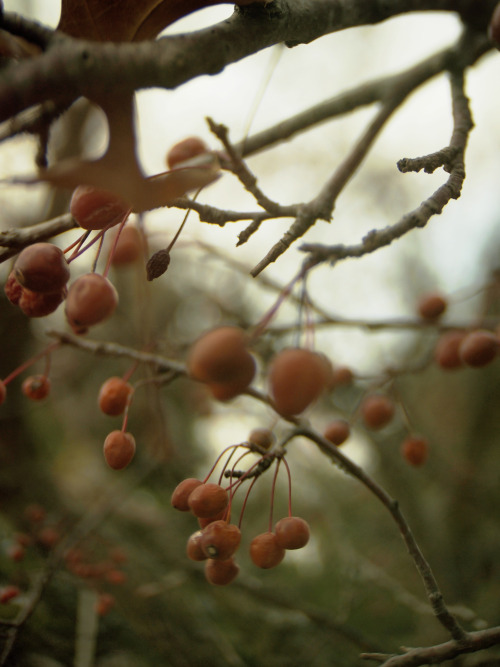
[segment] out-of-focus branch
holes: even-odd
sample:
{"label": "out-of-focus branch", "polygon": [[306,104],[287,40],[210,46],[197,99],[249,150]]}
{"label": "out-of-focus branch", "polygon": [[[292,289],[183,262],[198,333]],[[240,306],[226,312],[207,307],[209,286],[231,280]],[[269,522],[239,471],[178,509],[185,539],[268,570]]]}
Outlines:
{"label": "out-of-focus branch", "polygon": [[78,225],[70,214],[68,213],[47,221],[26,227],[6,230],[0,232],[0,246],[6,249],[0,251],[0,263],[19,253],[23,248],[36,242],[44,241],[65,232],[78,227]]}
{"label": "out-of-focus branch", "polygon": [[[335,262],[348,257],[361,257],[391,243],[414,229],[424,227],[432,216],[440,213],[449,201],[459,197],[465,176],[464,155],[468,137],[473,124],[467,99],[463,89],[463,71],[451,73],[451,81],[454,128],[447,153],[450,157],[448,167],[450,175],[446,182],[441,186],[415,210],[407,214],[397,223],[380,230],[373,230],[366,235],[360,244],[348,246],[344,245],[330,246],[315,244],[304,244],[300,249],[309,254],[311,263],[316,264],[326,261]],[[434,154],[428,157],[431,165],[435,158]],[[419,158],[420,163],[424,163],[427,158]]]}

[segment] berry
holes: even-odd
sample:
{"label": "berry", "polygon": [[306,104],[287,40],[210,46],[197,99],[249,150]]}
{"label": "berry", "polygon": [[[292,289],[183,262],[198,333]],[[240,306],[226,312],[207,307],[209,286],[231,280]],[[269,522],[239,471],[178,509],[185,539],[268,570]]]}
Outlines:
{"label": "berry", "polygon": [[166,158],[166,162],[169,169],[172,169],[184,162],[200,154],[208,152],[208,149],[205,143],[197,137],[189,137],[175,144],[168,152]]}
{"label": "berry", "polygon": [[467,334],[460,343],[458,350],[459,358],[467,365],[473,367],[482,367],[493,361],[497,355],[500,343],[498,337],[490,331],[482,330],[477,330]]}
{"label": "berry", "polygon": [[25,315],[32,318],[39,317],[44,317],[55,311],[65,298],[66,294],[65,288],[59,292],[42,293],[32,291],[26,288],[23,288],[18,304],[19,307]]}
{"label": "berry", "polygon": [[36,504],[30,504],[25,508],[24,513],[28,521],[32,523],[40,523],[44,520],[46,516],[46,512],[45,508],[40,505]]}
{"label": "berry", "polygon": [[409,435],[403,442],[401,446],[401,452],[404,459],[413,466],[420,466],[424,464],[428,457],[429,444],[426,437],[415,435]]}
{"label": "berry", "polygon": [[8,548],[7,553],[8,558],[15,562],[20,562],[24,559],[25,555],[25,549],[22,545],[18,544],[13,544]]}
{"label": "berry", "polygon": [[353,380],[353,373],[351,369],[347,366],[334,366],[332,372],[332,382],[333,386],[338,386],[351,384]]}
{"label": "berry", "polygon": [[447,307],[447,302],[442,295],[435,293],[422,294],[417,307],[419,316],[426,320],[433,321],[439,318],[445,311]]}
{"label": "berry", "polygon": [[[194,379],[214,385],[212,393],[216,394],[219,387],[222,396],[221,384],[227,386],[230,394],[237,390],[239,394],[250,384],[254,377],[256,368],[254,359],[247,349],[247,336],[242,329],[232,326],[223,326],[210,331],[200,337],[192,346],[187,361],[188,372]],[[221,400],[229,400],[225,398]]]}
{"label": "berry", "polygon": [[187,542],[186,549],[186,553],[189,559],[198,562],[206,560],[208,557],[204,552],[201,547],[201,541],[202,531],[198,530],[190,536]]}
{"label": "berry", "polygon": [[65,286],[70,276],[68,264],[61,249],[53,244],[41,242],[33,244],[23,249],[15,261],[13,270],[16,279],[23,287],[35,292],[49,293],[54,292],[60,293]]}
{"label": "berry", "polygon": [[87,273],[80,277],[70,286],[66,301],[66,317],[71,327],[78,331],[82,329],[99,323],[111,316],[118,304],[118,293],[108,279],[97,273]]}
{"label": "berry", "polygon": [[228,493],[224,488],[217,484],[213,483],[206,483],[198,486],[192,491],[188,498],[188,504],[192,512],[199,518],[209,518],[214,516],[226,508],[229,501]]}
{"label": "berry", "polygon": [[325,388],[327,383],[327,376],[326,367],[323,356],[308,350],[299,348],[289,348],[276,355],[269,370],[269,378],[270,390],[277,412],[282,416],[287,417],[299,414],[305,410],[312,402],[316,400]]}
{"label": "berry", "polygon": [[308,543],[310,536],[309,524],[303,518],[292,516],[288,516],[278,521],[275,526],[276,541],[280,547],[290,550],[299,549],[303,547]]}
{"label": "berry", "polygon": [[348,422],[342,419],[336,419],[329,424],[325,429],[323,434],[324,438],[328,440],[337,446],[343,444],[348,438],[350,434],[350,426]]}
{"label": "berry", "polygon": [[112,469],[117,470],[123,469],[129,465],[135,455],[136,445],[134,437],[130,434],[119,430],[115,430],[108,434],[105,440],[103,450],[104,456],[107,463]]}
{"label": "berry", "polygon": [[239,572],[239,567],[233,558],[223,561],[210,559],[205,562],[205,576],[208,582],[214,585],[222,586],[230,583],[235,579]]}
{"label": "berry", "polygon": [[115,247],[114,248],[111,264],[116,267],[124,266],[135,262],[140,259],[143,253],[142,239],[138,228],[134,225],[127,224],[121,231]]}
{"label": "berry", "polygon": [[20,299],[22,294],[23,289],[21,284],[16,279],[14,271],[11,271],[7,279],[4,289],[6,295],[10,302],[14,305],[18,305]]}
{"label": "berry", "polygon": [[395,410],[395,406],[391,399],[386,396],[379,394],[372,394],[365,397],[361,404],[361,414],[364,422],[367,427],[375,430],[380,429],[387,425],[393,418]]}
{"label": "berry", "polygon": [[250,556],[253,563],[257,566],[263,569],[268,569],[277,566],[283,559],[285,555],[285,549],[279,545],[275,533],[271,532],[265,532],[254,537],[250,544]]}
{"label": "berry", "polygon": [[28,398],[35,401],[42,400],[48,396],[50,392],[51,384],[48,377],[44,375],[36,375],[26,378],[21,387],[22,393]]}
{"label": "berry", "polygon": [[254,428],[250,433],[248,437],[249,443],[263,450],[267,450],[271,448],[275,441],[275,437],[271,430],[264,428]]}
{"label": "berry", "polygon": [[226,518],[227,510],[225,508],[213,516],[204,518],[198,517],[198,523],[201,529],[205,528],[207,526],[213,522]]}
{"label": "berry", "polygon": [[200,480],[193,478],[186,478],[177,485],[172,494],[171,501],[172,506],[177,510],[185,512],[190,510],[188,502],[189,496],[194,489],[202,484]]}
{"label": "berry", "polygon": [[70,204],[70,213],[76,221],[83,229],[90,230],[101,230],[111,225],[121,222],[130,209],[130,207],[118,197],[112,193],[90,186],[84,185],[80,185],[74,190]]}
{"label": "berry", "polygon": [[20,594],[20,589],[16,586],[10,585],[6,586],[0,590],[0,604],[6,604],[16,597]]}
{"label": "berry", "polygon": [[123,571],[116,569],[110,569],[105,575],[106,581],[114,585],[119,585],[123,584],[127,580],[127,576]]}
{"label": "berry", "polygon": [[133,391],[133,387],[122,378],[113,376],[104,382],[100,389],[98,397],[98,404],[101,411],[105,414],[111,416],[116,416],[121,415],[124,411],[131,395]]}
{"label": "berry", "polygon": [[3,404],[6,398],[7,394],[7,389],[5,384],[1,379],[0,381],[0,405]]}
{"label": "berry", "polygon": [[95,611],[98,616],[105,616],[111,610],[115,603],[115,598],[111,594],[105,593],[101,593],[98,597],[95,607]]}
{"label": "berry", "polygon": [[54,526],[46,526],[40,530],[36,537],[38,543],[47,548],[47,549],[51,549],[60,541],[61,537],[60,531]]}
{"label": "berry", "polygon": [[203,529],[199,544],[204,554],[209,558],[220,560],[226,560],[234,554],[240,544],[241,538],[241,533],[239,528],[234,524],[230,524],[223,520],[219,520],[211,523]]}
{"label": "berry", "polygon": [[434,352],[434,358],[436,362],[442,369],[449,370],[460,368],[463,364],[462,360],[459,354],[459,348],[466,334],[462,331],[448,331],[441,335],[437,342]]}
{"label": "berry", "polygon": [[253,359],[249,356],[248,371],[243,373],[242,376],[230,382],[222,383],[210,383],[206,385],[214,398],[222,402],[228,401],[243,393],[248,387],[249,383],[248,378],[253,379],[255,368]]}

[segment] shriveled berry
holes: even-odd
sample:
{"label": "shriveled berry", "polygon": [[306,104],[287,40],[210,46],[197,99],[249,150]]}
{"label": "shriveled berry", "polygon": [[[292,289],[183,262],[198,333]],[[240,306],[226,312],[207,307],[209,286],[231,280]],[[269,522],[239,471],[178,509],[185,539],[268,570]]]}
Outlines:
{"label": "shriveled berry", "polygon": [[74,190],[70,204],[70,213],[76,221],[83,229],[90,230],[100,230],[110,225],[116,224],[122,221],[124,217],[130,209],[130,206],[112,193],[87,185],[80,185]]}
{"label": "shriveled berry", "polygon": [[69,266],[61,249],[53,244],[43,242],[33,244],[23,249],[15,261],[13,269],[15,277],[22,286],[32,291],[45,293],[60,292],[65,286],[70,276]]}
{"label": "shriveled berry", "polygon": [[204,554],[209,558],[220,560],[226,560],[235,554],[241,540],[241,533],[239,528],[235,524],[231,524],[222,519],[211,523],[202,531],[202,535],[200,539],[200,545]]}
{"label": "shriveled berry", "polygon": [[459,353],[459,347],[465,337],[465,332],[456,330],[453,330],[443,333],[438,340],[434,350],[434,358],[437,364],[443,369],[450,370],[459,368],[464,365]]}
{"label": "shriveled berry", "polygon": [[281,415],[286,417],[300,414],[312,403],[316,400],[326,387],[327,380],[324,359],[321,355],[306,349],[296,348],[288,348],[277,354],[271,364],[269,371],[269,382],[270,390],[277,412]]}
{"label": "shriveled berry", "polygon": [[201,541],[202,531],[198,530],[190,536],[187,542],[186,549],[186,553],[189,559],[198,562],[206,560],[208,557],[204,552],[201,547]]}
{"label": "shriveled berry", "polygon": [[111,416],[116,416],[121,415],[124,411],[131,395],[133,391],[133,387],[126,381],[120,377],[113,376],[104,382],[100,389],[98,397],[98,404],[101,411],[105,414]]}
{"label": "shriveled berry", "polygon": [[180,164],[200,154],[205,153],[209,150],[206,145],[199,137],[188,137],[172,146],[168,152],[166,158],[166,162],[169,169],[173,169]]}
{"label": "shriveled berry", "polygon": [[482,367],[494,360],[498,353],[500,342],[497,336],[490,331],[484,330],[476,330],[467,334],[460,343],[458,352],[461,360],[467,365],[473,367]]}
{"label": "shriveled berry", "polygon": [[423,319],[433,321],[438,319],[445,311],[447,307],[447,301],[440,293],[432,292],[423,295],[419,298],[417,309],[418,309],[418,313]]}
{"label": "shriveled berry", "polygon": [[229,501],[229,497],[227,491],[220,485],[213,483],[206,483],[196,487],[191,493],[188,498],[188,504],[192,512],[199,518],[209,518],[214,516],[226,508]]}
{"label": "shriveled berry", "polygon": [[26,378],[24,381],[21,388],[22,392],[26,397],[36,401],[45,399],[49,395],[51,386],[49,378],[45,375],[36,375]]}
{"label": "shriveled berry", "polygon": [[361,404],[361,414],[364,422],[367,427],[375,430],[380,429],[387,425],[393,418],[395,411],[395,407],[393,401],[387,396],[380,394],[370,394],[365,397]]}
{"label": "shriveled berry", "polygon": [[10,302],[14,305],[18,305],[20,299],[22,294],[23,288],[21,284],[17,280],[14,271],[11,271],[7,279],[6,283],[4,287],[4,291],[6,295]]}
{"label": "shriveled berry", "polygon": [[324,437],[335,445],[338,446],[342,444],[349,438],[350,432],[350,426],[348,422],[342,419],[336,419],[329,423],[325,429],[323,435]]}
{"label": "shriveled berry", "polygon": [[427,460],[429,452],[429,443],[427,438],[417,435],[411,435],[406,437],[401,446],[401,454],[406,461],[412,465],[417,467],[423,465]]}
{"label": "shriveled berry", "polygon": [[285,549],[279,545],[275,533],[271,532],[265,532],[254,537],[250,544],[250,556],[253,563],[258,567],[264,569],[272,568],[278,565],[283,559],[285,555]]}
{"label": "shriveled berry", "polygon": [[240,568],[233,558],[224,561],[218,560],[208,559],[205,564],[205,576],[208,582],[214,585],[222,586],[227,585],[233,581],[237,577]]}
{"label": "shriveled berry", "polygon": [[276,536],[276,540],[279,546],[285,549],[290,550],[299,549],[303,547],[308,543],[310,536],[309,524],[302,518],[295,516],[289,516],[279,520],[276,524],[274,531]]}
{"label": "shriveled berry", "polygon": [[34,292],[26,288],[23,288],[18,304],[19,307],[25,315],[32,318],[43,317],[54,312],[63,301],[66,295],[66,290],[65,288],[59,292],[52,292],[48,293]]}
{"label": "shriveled berry", "polygon": [[77,330],[98,324],[105,320],[112,315],[118,304],[118,293],[108,279],[97,273],[88,273],[79,277],[70,287],[67,295],[65,313],[70,326]]}
{"label": "shriveled berry", "polygon": [[193,490],[202,484],[200,480],[193,478],[187,478],[180,482],[173,491],[171,498],[171,504],[177,510],[185,512],[190,510],[188,499]]}
{"label": "shriveled berry", "polygon": [[112,469],[117,470],[123,469],[129,465],[135,455],[136,445],[134,437],[130,434],[119,430],[114,430],[106,438],[104,444],[103,451],[106,462]]}

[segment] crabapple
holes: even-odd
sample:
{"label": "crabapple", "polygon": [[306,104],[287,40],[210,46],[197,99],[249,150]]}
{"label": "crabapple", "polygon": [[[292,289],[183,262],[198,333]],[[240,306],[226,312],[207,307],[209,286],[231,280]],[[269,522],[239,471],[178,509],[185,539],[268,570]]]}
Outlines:
{"label": "crabapple", "polygon": [[51,384],[49,378],[45,375],[34,375],[26,378],[22,384],[21,390],[24,395],[32,400],[42,400],[48,396],[50,392]]}
{"label": "crabapple", "polygon": [[279,520],[276,524],[274,531],[276,536],[276,540],[279,546],[285,549],[290,550],[299,549],[303,547],[308,543],[310,536],[309,524],[302,518],[294,516],[289,516]]}
{"label": "crabapple", "polygon": [[41,293],[61,292],[69,279],[70,275],[69,267],[62,250],[52,243],[40,242],[28,246],[21,251],[14,264],[13,271],[16,279],[21,286],[34,292]]}
{"label": "crabapple", "polygon": [[218,560],[208,559],[205,564],[205,576],[208,582],[214,585],[222,586],[230,583],[237,577],[240,568],[233,558],[230,558],[226,560]]}
{"label": "crabapple", "polygon": [[203,529],[200,539],[200,546],[204,554],[209,558],[220,560],[226,560],[234,554],[240,544],[241,538],[241,533],[239,528],[235,524],[231,524],[222,519],[211,523]]}
{"label": "crabapple", "polygon": [[98,404],[101,411],[105,414],[111,416],[117,416],[122,414],[133,391],[133,387],[121,377],[113,376],[104,382],[100,389],[98,397]]}
{"label": "crabapple", "polygon": [[208,149],[205,143],[199,138],[192,136],[184,139],[172,146],[168,152],[166,158],[166,163],[169,169],[173,169],[180,164],[200,154],[208,152]]}
{"label": "crabapple", "polygon": [[104,442],[103,451],[106,462],[113,470],[121,470],[128,466],[135,454],[136,446],[135,440],[132,434],[119,430],[115,430],[108,434]]}
{"label": "crabapple", "polygon": [[194,489],[202,484],[200,480],[193,478],[187,478],[180,482],[173,491],[171,498],[171,504],[177,510],[185,512],[190,510],[188,502],[189,496]]}
{"label": "crabapple", "polygon": [[459,353],[459,348],[466,334],[462,331],[456,330],[452,330],[441,335],[436,344],[434,351],[434,358],[437,364],[443,369],[450,370],[459,368],[464,365]]}
{"label": "crabapple", "polygon": [[350,434],[350,426],[348,422],[342,419],[336,419],[328,424],[323,433],[324,438],[328,440],[337,446],[343,444],[348,438]]}
{"label": "crabapple", "polygon": [[445,311],[447,307],[447,301],[442,295],[436,292],[431,292],[421,296],[418,302],[417,308],[419,316],[425,320],[432,321],[437,320]]}
{"label": "crabapple", "polygon": [[269,531],[258,535],[253,538],[250,544],[250,556],[253,563],[257,566],[263,569],[268,569],[277,566],[283,559],[285,555],[285,550],[278,542],[276,534]]}
{"label": "crabapple", "polygon": [[404,459],[413,466],[420,466],[424,464],[428,457],[429,444],[428,439],[422,436],[414,435],[408,435],[403,442],[401,446],[401,452]]}
{"label": "crabapple", "polygon": [[482,367],[493,361],[497,355],[500,343],[498,337],[490,331],[484,330],[476,330],[467,334],[460,343],[458,350],[459,357],[467,366],[476,367]]}
{"label": "crabapple", "polygon": [[209,518],[214,516],[226,508],[229,501],[229,497],[227,492],[223,487],[218,484],[212,483],[206,483],[198,486],[191,492],[188,498],[188,504],[191,511],[199,518]]}
{"label": "crabapple", "polygon": [[380,429],[387,425],[393,419],[395,408],[393,401],[387,396],[380,394],[370,394],[365,397],[361,404],[361,414],[364,422],[367,427],[375,430]]}
{"label": "crabapple", "polygon": [[118,293],[109,280],[100,274],[94,273],[88,273],[79,277],[69,288],[65,308],[66,317],[71,327],[77,331],[99,323],[111,316],[118,304]]}
{"label": "crabapple", "polygon": [[79,225],[86,230],[101,230],[110,225],[120,223],[131,207],[121,200],[117,195],[95,187],[87,185],[79,185],[75,189],[72,195],[70,206],[70,213]]}

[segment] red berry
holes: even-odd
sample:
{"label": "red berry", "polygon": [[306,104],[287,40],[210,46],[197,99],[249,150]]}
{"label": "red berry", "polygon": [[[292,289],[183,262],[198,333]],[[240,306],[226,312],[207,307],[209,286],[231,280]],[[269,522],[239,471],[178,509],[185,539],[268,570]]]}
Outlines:
{"label": "red berry", "polygon": [[190,536],[187,542],[186,549],[186,553],[189,559],[198,562],[206,560],[208,557],[204,552],[201,547],[201,541],[202,531],[198,530]]}
{"label": "red berry", "polygon": [[100,230],[110,225],[120,223],[131,207],[118,197],[112,193],[90,186],[84,185],[80,185],[74,190],[70,204],[70,213],[76,221],[83,229],[90,230]]}
{"label": "red berry", "polygon": [[239,528],[234,524],[230,524],[223,520],[219,520],[211,523],[203,529],[200,541],[200,545],[203,552],[208,558],[219,560],[226,560],[234,555],[241,541],[241,533]]}
{"label": "red berry", "polygon": [[459,348],[461,343],[465,337],[465,332],[461,331],[448,331],[441,335],[437,342],[434,352],[434,357],[436,362],[442,369],[449,370],[459,368],[464,365],[459,354]]}
{"label": "red berry", "polygon": [[44,375],[37,375],[26,378],[21,387],[22,393],[28,398],[36,401],[45,399],[49,395],[51,386],[49,378]]}
{"label": "red berry", "polygon": [[127,576],[123,571],[116,569],[110,569],[105,575],[106,580],[110,583],[114,585],[119,585],[123,584],[127,580]]}
{"label": "red berry", "polygon": [[290,550],[299,549],[303,547],[308,543],[310,536],[309,524],[302,518],[293,516],[289,516],[278,521],[275,526],[275,530],[276,540],[279,546],[285,549]]}
{"label": "red berry", "polygon": [[197,517],[200,528],[202,529],[210,524],[215,521],[226,519],[227,511],[226,507],[219,512],[213,516],[204,518]]}
{"label": "red berry", "polygon": [[18,305],[20,299],[22,294],[23,289],[21,284],[16,279],[14,271],[11,271],[7,279],[4,289],[6,295],[10,302],[14,305]]}
{"label": "red berry", "polygon": [[344,443],[348,438],[350,434],[350,426],[348,422],[342,419],[336,419],[329,424],[324,431],[323,436],[335,445],[338,446]]}
{"label": "red berry", "polygon": [[102,275],[95,273],[87,273],[80,277],[70,286],[67,297],[65,310],[67,319],[72,328],[79,330],[99,323],[111,316],[118,304],[118,295],[113,285]]}
{"label": "red berry", "polygon": [[111,594],[105,593],[101,593],[98,597],[95,608],[96,614],[101,617],[109,613],[115,603],[115,598]]}
{"label": "red berry", "polygon": [[458,351],[460,359],[467,365],[473,367],[482,367],[494,360],[497,355],[500,343],[498,337],[492,332],[485,330],[477,330],[467,334],[460,343]]}
{"label": "red berry", "polygon": [[46,526],[38,532],[36,538],[38,543],[49,549],[51,549],[60,541],[61,537],[60,531],[56,527],[52,526]]}
{"label": "red berry", "polygon": [[200,480],[193,478],[186,478],[177,485],[172,494],[171,501],[172,506],[177,510],[185,512],[190,510],[188,499],[191,493],[194,489],[203,484]]}
{"label": "red berry", "polygon": [[122,378],[113,376],[104,382],[100,389],[98,397],[98,404],[101,411],[105,414],[111,416],[117,416],[123,414],[133,390],[132,386]]}
{"label": "red berry", "polygon": [[0,604],[6,604],[16,597],[20,594],[20,590],[17,586],[10,585],[3,587],[0,591]]}
{"label": "red berry", "polygon": [[229,559],[224,561],[218,560],[208,559],[205,564],[205,576],[208,582],[214,585],[222,586],[230,583],[235,579],[239,572],[239,567],[232,557]]}
{"label": "red berry", "polygon": [[25,315],[32,318],[40,317],[44,317],[55,311],[65,298],[66,292],[65,288],[59,292],[44,293],[32,291],[26,288],[23,288],[18,302],[18,306]]}
{"label": "red berry", "polygon": [[447,306],[447,302],[442,295],[433,292],[433,293],[424,294],[420,299],[417,306],[419,315],[424,319],[433,321],[439,318],[445,311]]}
{"label": "red berry", "polygon": [[25,556],[25,549],[22,545],[18,544],[13,544],[8,548],[7,553],[8,558],[9,558],[15,562],[19,562],[23,560]]}
{"label": "red berry", "polygon": [[20,285],[32,291],[45,293],[56,292],[60,293],[65,286],[70,277],[69,266],[61,249],[53,244],[41,242],[33,244],[23,249],[16,260],[13,269],[15,277]]}
{"label": "red berry", "polygon": [[217,386],[224,385],[230,388],[230,394],[234,390],[243,391],[252,381],[256,370],[255,361],[247,348],[248,339],[244,331],[238,327],[230,326],[224,326],[213,330],[201,336],[192,346],[187,361],[188,373],[195,379],[212,384],[216,387],[213,391],[217,392]]}
{"label": "red berry", "polygon": [[254,537],[250,545],[250,555],[251,559],[255,565],[263,569],[268,569],[277,566],[283,559],[285,555],[285,549],[279,545],[276,535],[271,532],[265,532]]}
{"label": "red berry", "polygon": [[134,225],[127,224],[121,231],[115,247],[114,248],[111,264],[116,267],[126,266],[135,262],[140,259],[143,254],[143,247],[142,238],[138,228]]}
{"label": "red berry", "polygon": [[189,137],[174,145],[168,152],[166,158],[166,162],[169,169],[172,169],[184,162],[200,154],[208,152],[208,149],[205,143],[197,137]]}
{"label": "red berry", "polygon": [[130,434],[119,430],[114,430],[106,438],[104,444],[103,451],[106,462],[112,469],[117,470],[123,469],[129,465],[135,455],[136,445],[134,437]]}
{"label": "red berry", "polygon": [[364,423],[368,428],[375,429],[380,429],[387,425],[393,418],[395,411],[395,406],[391,399],[384,395],[378,394],[372,394],[365,397],[361,404],[361,412]]}
{"label": "red berry", "polygon": [[277,354],[271,364],[269,371],[269,380],[270,390],[277,412],[281,415],[286,417],[301,414],[310,404],[316,400],[325,388],[327,383],[327,373],[323,356],[309,350],[297,348],[289,348]]}
{"label": "red berry", "polygon": [[401,451],[402,455],[407,462],[414,466],[420,466],[424,464],[428,458],[429,444],[427,438],[415,435],[409,435],[403,442],[401,446]]}
{"label": "red berry", "polygon": [[206,483],[198,486],[192,491],[188,498],[188,504],[191,510],[197,517],[204,518],[209,518],[214,516],[226,508],[229,501],[229,497],[227,491],[219,485],[214,483]]}
{"label": "red berry", "polygon": [[26,517],[30,522],[34,523],[38,523],[43,522],[46,516],[46,512],[45,508],[40,505],[36,504],[30,504],[25,508],[24,512]]}

